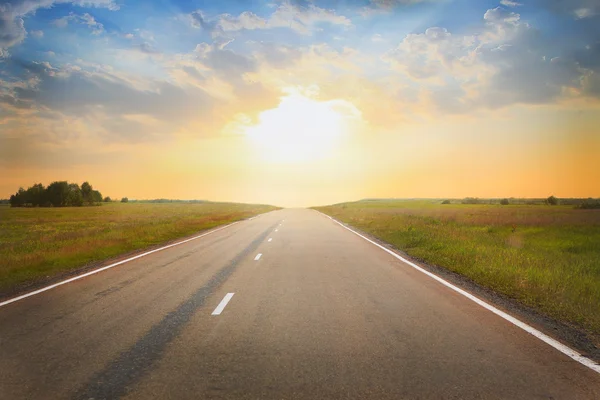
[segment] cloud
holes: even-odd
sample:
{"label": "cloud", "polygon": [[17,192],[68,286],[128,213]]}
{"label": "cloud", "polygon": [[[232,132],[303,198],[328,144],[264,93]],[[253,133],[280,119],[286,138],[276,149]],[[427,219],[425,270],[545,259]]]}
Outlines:
{"label": "cloud", "polygon": [[412,5],[420,3],[426,3],[428,2],[433,3],[443,1],[441,0],[370,0],[368,5],[361,8],[359,12],[362,16],[367,17],[378,14],[382,14],[392,12],[395,8]]}
{"label": "cloud", "polygon": [[327,23],[333,25],[348,27],[352,26],[351,21],[346,17],[338,14],[333,10],[321,8],[313,4],[309,4],[305,6],[288,2],[284,2],[278,6],[272,14],[267,18],[261,17],[249,11],[243,12],[236,17],[230,14],[221,14],[213,19],[208,19],[205,15],[202,10],[195,11],[190,14],[192,21],[192,26],[201,28],[209,32],[215,37],[226,35],[229,32],[235,32],[243,30],[271,29],[276,28],[290,28],[298,33],[307,35],[311,34],[317,25],[321,23]]}
{"label": "cloud", "polygon": [[398,46],[382,57],[393,69],[404,72],[410,79],[418,81],[432,104],[441,109],[451,112],[465,112],[478,107],[496,108],[518,103],[533,104],[545,104],[581,94],[594,96],[595,80],[598,75],[596,63],[600,57],[594,57],[594,51],[583,52],[578,55],[581,60],[588,59],[587,67],[567,52],[557,56],[558,48],[540,32],[522,20],[520,15],[499,6],[486,11],[483,17],[483,29],[473,35],[453,34],[443,27],[428,28],[424,33],[407,35]]}
{"label": "cloud", "polygon": [[593,17],[600,14],[600,1],[596,0],[545,0],[542,4],[543,6],[560,13],[566,13],[577,19],[584,19]]}
{"label": "cloud", "polygon": [[253,59],[229,50],[210,45],[206,43],[202,43],[197,45],[194,51],[198,61],[205,69],[214,71],[214,73],[223,77],[229,80],[239,80],[244,73],[253,71],[255,68],[255,63]]}
{"label": "cloud", "polygon": [[75,65],[68,65],[61,67],[54,67],[47,63],[40,63],[32,62],[23,65],[38,80],[35,86],[30,88],[16,88],[15,92],[19,99],[33,101],[37,104],[48,108],[75,115],[86,112],[91,108],[98,107],[114,113],[155,115],[157,119],[174,119],[183,116],[193,108],[196,113],[198,105],[207,104],[208,97],[201,93],[194,90],[190,91],[164,81],[153,81],[149,82],[151,89],[147,90],[137,88],[128,81],[116,74],[106,70],[89,71]]}
{"label": "cloud", "polygon": [[26,37],[26,32],[23,19],[19,17],[13,17],[4,11],[5,6],[0,6],[0,27],[0,48],[6,49],[22,41]]}
{"label": "cloud", "polygon": [[510,25],[514,26],[520,23],[520,14],[513,12],[501,7],[495,7],[497,8],[487,10],[483,17],[485,21],[494,25]]}
{"label": "cloud", "polygon": [[500,4],[509,7],[513,7],[522,6],[522,4],[512,0],[501,0]]}
{"label": "cloud", "polygon": [[73,22],[85,25],[90,29],[93,35],[98,35],[104,32],[104,28],[103,24],[95,20],[93,16],[88,13],[84,13],[83,15],[78,15],[74,13],[70,13],[69,15],[58,19],[54,20],[54,24],[59,27],[63,28],[67,26],[69,22]]}
{"label": "cloud", "polygon": [[0,49],[6,49],[19,43],[25,38],[27,33],[24,24],[24,18],[35,13],[39,8],[51,8],[54,4],[65,3],[70,3],[77,6],[84,7],[96,7],[107,8],[110,10],[118,10],[119,7],[114,0],[13,0],[9,0],[0,4]]}
{"label": "cloud", "polygon": [[395,69],[401,70],[414,79],[428,79],[453,70],[460,64],[467,66],[472,62],[468,49],[474,44],[474,38],[465,36],[454,36],[444,28],[438,27],[431,27],[421,34],[408,34],[398,46],[384,55],[383,60],[389,63]]}
{"label": "cloud", "polygon": [[142,53],[152,55],[161,54],[161,52],[156,49],[150,44],[146,42],[141,43],[141,44],[134,46],[134,49],[137,50]]}
{"label": "cloud", "polygon": [[43,38],[44,34],[45,33],[41,30],[32,30],[34,31],[30,31],[30,35],[35,38],[38,39]]}
{"label": "cloud", "polygon": [[247,73],[257,82],[267,82],[271,85],[280,88],[287,86],[293,86],[302,85],[306,82],[325,82],[329,79],[340,74],[360,74],[361,72],[356,62],[357,53],[354,49],[346,47],[340,49],[336,49],[324,43],[298,47],[269,42],[251,43],[254,49],[253,56],[256,61],[257,67],[253,73]]}
{"label": "cloud", "polygon": [[[98,140],[120,143],[141,142],[180,135],[216,135],[231,116],[238,112],[256,113],[275,104],[279,93],[265,87],[262,83],[248,79],[246,75],[257,70],[257,57],[242,55],[215,44],[200,43],[193,52],[154,58],[155,66],[164,69],[168,74],[164,79],[150,78],[117,72],[111,67],[78,60],[76,64],[55,65],[48,62],[35,62],[18,59],[9,60],[12,70],[20,70],[21,79],[13,82],[0,81],[0,123],[3,127],[1,137],[31,136],[36,142],[61,144],[89,136]],[[159,52],[150,44],[145,42],[134,47],[136,52],[153,55]]]}
{"label": "cloud", "polygon": [[370,0],[370,4],[374,7],[382,8],[386,9],[390,9],[398,6],[414,4],[426,2],[433,2],[437,0]]}
{"label": "cloud", "polygon": [[245,30],[266,29],[268,28],[268,21],[249,11],[244,11],[239,16],[235,17],[229,14],[222,14],[218,19],[217,25],[224,31],[237,31],[245,29]]}
{"label": "cloud", "polygon": [[[5,118],[17,118],[19,122],[11,129],[3,128],[3,136],[26,134],[40,135],[39,140],[45,142],[62,142],[86,134],[95,134],[104,139],[119,142],[147,140],[161,133],[169,135],[179,127],[184,126],[192,120],[201,119],[209,115],[219,101],[197,87],[184,87],[162,80],[143,79],[141,86],[136,79],[124,76],[101,66],[85,69],[77,65],[54,66],[47,62],[29,62],[12,59],[13,67],[21,66],[26,72],[26,78],[18,84],[0,81],[0,109],[6,113]],[[153,120],[161,122],[152,129],[138,120],[126,116],[152,116]],[[25,118],[18,118],[18,109],[29,109],[35,113]],[[68,127],[68,121],[79,121],[80,132]],[[50,124],[48,116],[52,116],[57,120]],[[25,126],[32,126],[31,130],[18,130]]]}

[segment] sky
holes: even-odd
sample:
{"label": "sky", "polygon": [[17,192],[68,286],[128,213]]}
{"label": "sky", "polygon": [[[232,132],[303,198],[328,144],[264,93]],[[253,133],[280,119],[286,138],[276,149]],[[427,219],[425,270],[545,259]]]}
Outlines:
{"label": "sky", "polygon": [[64,180],[91,183],[105,195],[138,199],[166,198],[265,203],[286,206],[312,206],[367,198],[558,197],[600,197],[600,0],[380,0],[348,1],[50,0],[0,0],[0,198],[7,198],[21,186]]}

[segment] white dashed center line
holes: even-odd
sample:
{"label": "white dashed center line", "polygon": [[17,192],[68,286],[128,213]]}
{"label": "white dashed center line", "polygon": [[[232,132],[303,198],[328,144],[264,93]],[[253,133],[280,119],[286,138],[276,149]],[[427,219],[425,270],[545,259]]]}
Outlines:
{"label": "white dashed center line", "polygon": [[219,304],[212,313],[212,315],[220,315],[228,303],[231,299],[233,297],[234,293],[227,293],[220,303]]}
{"label": "white dashed center line", "polygon": [[262,253],[259,253],[259,255],[258,253],[254,259],[256,261],[260,259],[262,255]]}

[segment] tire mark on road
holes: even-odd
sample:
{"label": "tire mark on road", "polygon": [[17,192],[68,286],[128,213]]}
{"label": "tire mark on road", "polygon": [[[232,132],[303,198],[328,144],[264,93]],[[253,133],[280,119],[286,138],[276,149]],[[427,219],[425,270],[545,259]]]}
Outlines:
{"label": "tire mark on road", "polygon": [[202,287],[176,309],[167,314],[161,321],[156,324],[130,348],[122,353],[102,370],[96,374],[75,394],[74,399],[116,399],[126,395],[162,355],[167,345],[180,334],[182,330],[199,308],[203,306],[205,301],[236,269],[239,263],[255,251],[272,230],[274,226],[271,226],[262,233],[220,270]]}

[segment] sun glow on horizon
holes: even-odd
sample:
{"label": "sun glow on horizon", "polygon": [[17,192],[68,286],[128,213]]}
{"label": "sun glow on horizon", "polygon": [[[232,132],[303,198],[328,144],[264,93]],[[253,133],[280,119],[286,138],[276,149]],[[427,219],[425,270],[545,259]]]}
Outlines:
{"label": "sun glow on horizon", "polygon": [[352,129],[350,121],[360,119],[361,113],[352,103],[340,99],[324,101],[320,101],[313,98],[314,88],[304,92],[294,89],[286,89],[287,95],[283,96],[278,107],[261,112],[256,125],[246,126],[243,131],[261,158],[267,161],[279,163],[295,163],[319,161],[334,156],[341,141]]}

